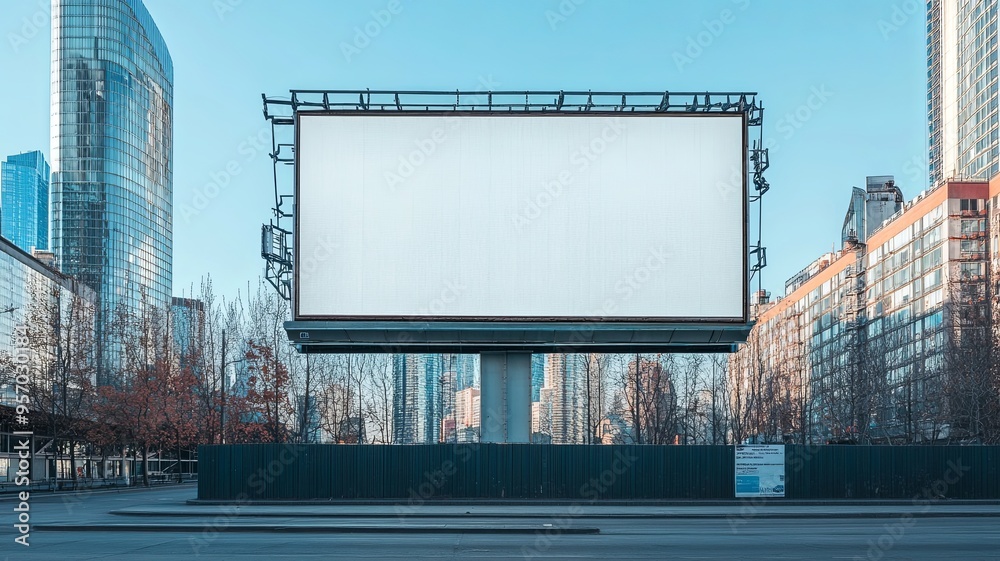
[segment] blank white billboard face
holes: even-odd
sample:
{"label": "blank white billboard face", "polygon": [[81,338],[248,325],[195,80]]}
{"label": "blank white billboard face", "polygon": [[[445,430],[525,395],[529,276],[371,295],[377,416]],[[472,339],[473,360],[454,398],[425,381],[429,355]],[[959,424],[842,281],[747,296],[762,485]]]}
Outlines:
{"label": "blank white billboard face", "polygon": [[480,319],[745,320],[746,283],[744,115],[598,114],[519,115],[451,113],[381,114],[300,113],[297,131],[296,319]]}

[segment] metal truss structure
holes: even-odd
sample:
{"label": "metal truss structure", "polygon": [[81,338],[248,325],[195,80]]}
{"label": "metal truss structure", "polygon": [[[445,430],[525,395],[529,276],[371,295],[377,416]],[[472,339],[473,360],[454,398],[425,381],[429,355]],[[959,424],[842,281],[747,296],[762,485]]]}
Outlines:
{"label": "metal truss structure", "polygon": [[290,172],[295,164],[294,146],[296,114],[305,111],[326,111],[335,110],[413,112],[438,111],[526,112],[549,113],[585,111],[592,112],[741,112],[746,114],[750,140],[748,174],[750,214],[757,213],[756,236],[747,249],[750,282],[756,277],[760,286],[760,272],[766,265],[766,250],[761,241],[761,199],[770,187],[763,174],[769,167],[768,149],[763,146],[762,124],[764,109],[755,92],[669,92],[513,91],[401,91],[367,90],[291,90],[288,97],[272,97],[262,94],[264,118],[271,123],[272,147],[270,154],[274,169],[274,204],[272,219],[262,227],[261,254],[266,263],[265,277],[286,301],[292,295],[293,263],[292,242],[294,174]]}

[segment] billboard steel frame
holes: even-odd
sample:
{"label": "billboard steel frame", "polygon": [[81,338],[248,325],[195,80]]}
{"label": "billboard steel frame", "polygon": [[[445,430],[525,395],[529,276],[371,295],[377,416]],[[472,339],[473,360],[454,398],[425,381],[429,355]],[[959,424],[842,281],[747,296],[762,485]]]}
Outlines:
{"label": "billboard steel frame", "polygon": [[[761,288],[761,271],[766,265],[766,250],[761,239],[762,197],[770,188],[763,174],[769,167],[768,149],[763,145],[763,105],[758,101],[756,92],[669,92],[519,91],[470,91],[366,90],[291,90],[288,96],[262,96],[264,118],[270,123],[272,134],[271,160],[273,165],[274,201],[271,220],[262,227],[261,257],[265,260],[265,278],[286,301],[293,295],[294,178],[285,178],[282,169],[294,170],[296,116],[301,112],[336,111],[415,113],[450,111],[460,112],[557,114],[573,112],[744,113],[747,130],[747,219],[756,212],[755,233],[748,232],[747,263],[747,287],[756,279]],[[463,324],[426,322],[349,322],[291,321],[285,327],[290,337],[304,352],[442,352],[458,348],[466,352],[520,349],[541,352],[553,352],[585,349],[597,352],[628,352],[636,350],[728,351],[745,339],[751,325],[684,324],[634,325],[635,331],[625,338],[613,334],[629,327],[622,324],[605,325],[598,322],[545,325],[542,337],[525,336],[540,327],[523,322],[492,326],[488,333],[479,326],[480,336],[464,339],[460,346],[452,342],[455,332],[463,330]]]}

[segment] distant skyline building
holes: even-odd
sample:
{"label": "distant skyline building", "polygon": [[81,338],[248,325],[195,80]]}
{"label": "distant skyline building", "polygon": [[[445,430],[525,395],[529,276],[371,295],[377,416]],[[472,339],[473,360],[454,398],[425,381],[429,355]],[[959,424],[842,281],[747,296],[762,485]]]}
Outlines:
{"label": "distant skyline building", "polygon": [[400,444],[438,443],[441,435],[444,408],[443,391],[446,357],[448,363],[452,365],[454,355],[428,354],[403,354],[393,356],[394,403],[393,422],[394,442]]}
{"label": "distant skyline building", "polygon": [[994,0],[928,0],[927,5],[927,103],[929,146],[928,161],[929,180],[932,187],[946,180],[989,180],[1000,171],[1000,109],[998,105],[997,41],[998,7]]}
{"label": "distant skyline building", "polygon": [[479,355],[475,354],[456,354],[455,357],[456,364],[455,368],[456,372],[456,391],[478,386],[479,359]]}
{"label": "distant skyline building", "polygon": [[842,233],[842,242],[845,248],[848,243],[864,243],[874,230],[878,228],[886,221],[902,209],[904,200],[902,192],[896,185],[892,175],[884,176],[870,176],[866,178],[866,189],[853,188],[851,201],[844,222]]}
{"label": "distant skyline building", "polygon": [[478,388],[470,387],[457,392],[455,400],[455,429],[457,442],[477,442],[479,438],[481,421],[481,403],[480,392]]}
{"label": "distant skyline building", "polygon": [[36,250],[47,250],[49,246],[49,196],[50,168],[41,151],[33,151],[9,156],[0,165],[0,234],[26,252]]}
{"label": "distant skyline building", "polygon": [[[140,0],[59,0],[53,2],[51,75],[52,245],[61,270],[95,289],[98,301],[97,330],[102,335],[108,334],[112,312],[119,305],[137,312],[146,303],[166,312],[171,302],[172,278],[173,65],[167,46],[151,16]],[[105,349],[101,364],[104,371],[117,367],[117,353],[105,339],[99,347]]]}
{"label": "distant skyline building", "polygon": [[463,438],[462,414],[459,410],[458,396],[475,388],[478,380],[479,356],[472,354],[400,354],[393,356],[393,441],[400,444],[421,443],[435,443]]}
{"label": "distant skyline building", "polygon": [[545,382],[545,355],[541,353],[533,353],[531,359],[531,402],[538,402],[540,399],[540,392]]}
{"label": "distant skyline building", "polygon": [[173,297],[171,303],[171,328],[174,346],[175,361],[182,368],[198,364],[198,357],[191,354],[203,348],[205,337],[205,315],[204,302],[198,299]]}
{"label": "distant skyline building", "polygon": [[584,383],[582,375],[587,358],[586,354],[547,354],[545,365],[545,385],[540,391],[540,404],[538,416],[539,432],[550,434],[553,444],[582,443],[585,432],[585,413],[586,405]]}
{"label": "distant skyline building", "polygon": [[442,370],[438,380],[437,398],[439,402],[435,408],[436,416],[439,420],[438,438],[437,442],[455,442],[455,421],[456,391],[458,360],[459,355],[453,354],[444,354],[442,358]]}

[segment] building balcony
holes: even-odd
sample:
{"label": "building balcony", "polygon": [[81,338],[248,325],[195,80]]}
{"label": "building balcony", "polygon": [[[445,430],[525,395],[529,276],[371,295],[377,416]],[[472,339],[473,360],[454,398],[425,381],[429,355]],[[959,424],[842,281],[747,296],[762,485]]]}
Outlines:
{"label": "building balcony", "polygon": [[985,208],[979,210],[960,210],[960,216],[964,218],[973,218],[981,216],[986,216],[987,212]]}
{"label": "building balcony", "polygon": [[981,252],[968,253],[964,252],[959,255],[959,260],[964,261],[980,261],[986,259],[986,253]]}

